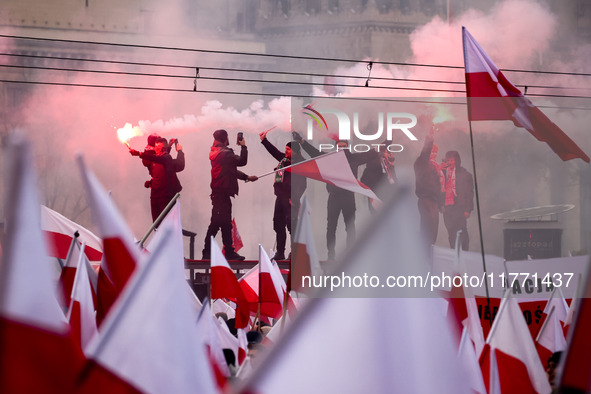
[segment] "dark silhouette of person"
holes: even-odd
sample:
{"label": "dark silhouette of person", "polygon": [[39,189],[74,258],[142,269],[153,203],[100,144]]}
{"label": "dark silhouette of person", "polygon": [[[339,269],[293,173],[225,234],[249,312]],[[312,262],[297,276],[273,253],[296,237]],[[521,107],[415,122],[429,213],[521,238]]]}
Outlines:
{"label": "dark silhouette of person", "polygon": [[444,223],[448,232],[448,237],[451,249],[455,247],[456,237],[457,232],[461,229],[460,240],[460,245],[463,250],[468,250],[469,246],[469,238],[467,228],[467,221],[474,207],[474,187],[473,176],[465,168],[461,166],[461,159],[458,151],[448,151],[442,164],[444,171],[445,178],[444,191],[442,194],[442,207]]}
{"label": "dark silhouette of person", "polygon": [[[381,201],[387,201],[393,193],[395,189],[397,180],[395,168],[395,156],[393,152],[388,151],[389,141],[384,141],[380,146],[379,151],[369,151],[375,152],[371,159],[367,163],[362,175],[360,181],[371,189]],[[375,209],[371,199],[368,198],[368,205],[370,212],[374,213]]]}
{"label": "dark silhouette of person", "polygon": [[[339,216],[342,214],[345,225],[346,237],[347,246],[352,244],[356,236],[355,220],[356,206],[354,193],[331,184],[327,184],[328,197],[327,206],[327,231],[326,235],[327,245],[327,256],[328,260],[334,260],[336,252],[336,234]],[[353,175],[357,180],[359,166],[368,162],[378,156],[375,151],[352,153],[349,148],[349,143],[345,140],[339,140],[337,143],[337,148],[344,151]],[[303,150],[312,157],[316,157],[322,155],[320,151],[302,138],[297,132],[293,132],[294,139],[299,140]]]}
{"label": "dark silhouette of person", "polygon": [[154,152],[140,152],[136,150],[130,149],[131,156],[139,156],[145,162],[153,163],[149,170],[152,176],[150,184],[151,192],[150,198],[152,219],[155,221],[175,195],[183,189],[176,173],[184,170],[185,166],[185,159],[181,144],[176,143],[177,158],[174,158],[169,154],[170,148],[166,139],[161,137],[156,139],[154,147]]}
{"label": "dark silhouette of person", "polygon": [[415,180],[415,192],[418,198],[418,208],[420,215],[420,232],[428,245],[435,244],[437,237],[439,222],[439,217],[442,201],[442,195],[444,184],[444,177],[439,164],[436,161],[438,151],[438,147],[434,144],[433,130],[431,130],[425,141],[421,152],[414,164]]}
{"label": "dark silhouette of person", "polygon": [[276,234],[276,250],[273,260],[285,260],[285,251],[287,239],[287,235],[286,228],[291,237],[292,230],[292,225],[295,230],[297,223],[297,216],[300,205],[300,200],[306,188],[306,178],[291,173],[282,169],[302,160],[300,150],[300,146],[296,141],[291,141],[286,144],[284,152],[279,151],[266,137],[268,130],[259,134],[261,142],[266,149],[279,163],[275,170],[279,170],[275,173],[274,186],[274,193],[276,197],[273,219],[273,228]]}
{"label": "dark silhouette of person", "polygon": [[559,351],[554,353],[548,358],[547,365],[545,370],[547,375],[548,381],[552,389],[556,391],[558,382],[556,380],[557,375],[556,371],[559,364],[562,353],[563,352]]}
{"label": "dark silhouette of person", "polygon": [[248,154],[245,139],[239,141],[241,151],[239,155],[234,154],[233,149],[229,148],[228,132],[220,128],[213,133],[214,141],[209,154],[211,165],[211,186],[212,213],[210,223],[206,233],[202,255],[203,260],[210,259],[211,250],[210,240],[217,235],[218,230],[221,230],[222,239],[226,260],[244,260],[244,257],[236,253],[233,246],[232,233],[232,204],[231,197],[238,195],[238,179],[246,181],[257,181],[257,176],[248,176],[236,168],[246,166],[248,159]]}

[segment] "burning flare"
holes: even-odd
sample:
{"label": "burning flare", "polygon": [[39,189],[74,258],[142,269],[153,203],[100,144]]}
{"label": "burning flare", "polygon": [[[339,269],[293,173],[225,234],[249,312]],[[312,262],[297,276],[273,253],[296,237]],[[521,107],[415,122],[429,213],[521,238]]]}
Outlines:
{"label": "burning flare", "polygon": [[133,126],[129,123],[126,123],[123,128],[119,128],[117,131],[117,135],[119,140],[130,148],[130,146],[128,142],[131,138],[144,135],[138,126]]}
{"label": "burning flare", "polygon": [[448,121],[454,120],[454,116],[446,109],[444,105],[432,104],[433,107],[435,107],[436,111],[435,115],[433,119],[433,124],[437,124],[442,123]]}

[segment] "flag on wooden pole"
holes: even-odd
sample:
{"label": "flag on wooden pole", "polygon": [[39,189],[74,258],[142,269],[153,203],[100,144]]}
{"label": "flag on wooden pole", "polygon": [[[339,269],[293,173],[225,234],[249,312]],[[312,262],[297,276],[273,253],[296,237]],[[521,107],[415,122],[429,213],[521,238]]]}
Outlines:
{"label": "flag on wooden pole", "polygon": [[469,119],[474,121],[489,120],[512,120],[516,126],[524,128],[540,141],[546,142],[553,151],[564,161],[579,158],[589,163],[591,159],[568,136],[514,86],[497,67],[470,33],[462,27],[465,68],[466,85]]}

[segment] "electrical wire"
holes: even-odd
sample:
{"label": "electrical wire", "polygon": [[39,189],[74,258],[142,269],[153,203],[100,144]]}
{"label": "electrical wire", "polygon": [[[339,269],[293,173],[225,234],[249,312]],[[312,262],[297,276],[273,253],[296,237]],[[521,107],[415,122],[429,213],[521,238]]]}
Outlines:
{"label": "electrical wire", "polygon": [[[228,55],[253,56],[282,59],[320,61],[350,63],[368,63],[369,61],[341,58],[331,58],[304,56],[273,54],[235,51],[210,50],[178,47],[172,47],[136,44],[128,44],[108,42],[80,40],[73,40],[50,38],[20,36],[12,35],[0,34],[0,38],[4,38],[26,40],[33,40],[47,42],[53,42],[88,45],[92,45],[115,46],[125,48],[168,50],[172,51],[191,52],[206,53]],[[370,60],[374,64],[416,67],[443,68],[450,69],[464,69],[464,66],[443,65],[419,63],[375,61]],[[526,73],[566,75],[573,76],[583,76],[590,77],[591,73],[581,73],[550,71],[529,70],[515,69],[501,69],[501,71]]]}
{"label": "electrical wire", "polygon": [[[320,77],[336,79],[341,78],[365,80],[365,86],[372,89],[423,91],[428,92],[465,94],[465,90],[441,89],[422,87],[403,87],[376,85],[369,85],[369,81],[384,81],[415,82],[433,84],[465,84],[464,82],[420,79],[391,78],[359,76],[296,72],[290,71],[256,70],[215,67],[199,67],[184,65],[91,59],[62,57],[57,56],[5,53],[0,53],[1,56],[25,57],[45,60],[76,61],[129,66],[154,67],[189,70],[197,70],[196,75],[183,75],[141,72],[96,70],[56,67],[21,65],[0,65],[4,67],[50,71],[95,73],[117,75],[124,75],[144,77],[179,78],[195,80],[193,90],[170,88],[160,88],[133,86],[119,86],[99,84],[81,84],[37,81],[27,81],[3,80],[2,82],[13,83],[53,85],[102,88],[168,91],[184,92],[189,91],[194,92],[222,94],[241,94],[265,96],[284,96],[317,98],[322,96],[283,93],[279,94],[252,92],[208,91],[197,90],[197,80],[208,80],[226,82],[243,82],[247,83],[313,86],[321,86],[343,88],[362,87],[362,85],[330,82],[318,83],[311,81],[293,81],[229,77],[206,76],[199,74],[199,70],[205,70],[219,72],[226,72],[268,74],[285,76],[312,77]],[[141,49],[150,49],[207,53],[227,55],[256,56],[281,59],[358,63],[367,63],[367,61],[337,58],[321,58],[306,56],[267,54],[233,51],[209,50],[175,47],[115,43],[6,35],[0,34],[0,38],[6,38],[47,42],[90,45],[102,45]],[[460,66],[438,65],[427,64],[371,61],[368,64],[375,64],[420,67],[429,67],[455,69],[464,69]],[[591,76],[591,74],[509,69],[503,71],[515,72],[566,75]],[[591,98],[587,96],[550,94],[536,94],[530,93],[527,97],[539,97],[585,99]],[[580,88],[536,85],[524,84],[524,88],[583,90]],[[581,109],[577,107],[570,108]]]}
{"label": "electrical wire", "polygon": [[[213,90],[200,90],[196,92],[192,89],[170,88],[165,88],[138,86],[124,86],[110,85],[88,84],[57,82],[6,80],[0,78],[0,83],[27,84],[53,86],[117,89],[165,92],[195,93],[221,95],[255,96],[260,97],[286,97],[316,99],[347,100],[372,101],[383,102],[395,102],[433,104],[466,105],[465,101],[460,102],[448,101],[439,101],[420,99],[411,97],[403,98],[381,97],[359,97],[337,96],[326,96],[306,94],[290,94],[280,93],[258,92],[233,91]],[[575,110],[591,110],[589,107],[573,107],[538,105],[537,108],[550,109]]]}
{"label": "electrical wire", "polygon": [[[56,71],[86,73],[93,73],[113,75],[123,75],[149,77],[195,79],[195,75],[160,74],[156,73],[94,70],[44,66],[12,65],[0,64],[0,67],[11,68],[34,69],[48,71]],[[305,85],[306,86],[324,86],[349,88],[362,87],[362,85],[358,85],[342,83],[330,83],[326,82],[322,83],[296,81],[252,79],[221,77],[211,77],[199,75],[198,79],[203,80],[211,80],[229,82],[238,82],[266,84]],[[372,89],[399,90],[420,91],[446,93],[465,93],[465,90],[442,89],[430,88],[385,86],[381,85],[370,85],[365,87]],[[568,95],[544,94],[536,94],[532,93],[527,96],[534,97],[575,98],[591,98],[590,96]],[[402,79],[391,79],[394,80],[407,82],[414,81],[419,81],[423,83],[459,83],[464,84],[464,82],[457,82]],[[202,70],[230,71],[230,69],[218,68],[198,67]],[[535,85],[522,85],[532,88],[550,88],[559,89],[559,87],[550,87]],[[192,72],[196,67],[179,66],[185,69],[190,69]],[[61,60],[75,60],[70,58],[57,58]],[[244,70],[236,69],[231,70],[239,72]],[[145,65],[147,64],[135,63],[133,65]],[[359,79],[364,79],[367,77],[353,77]],[[392,80],[387,78],[380,78],[380,80]],[[297,75],[306,76],[307,74],[301,73]],[[130,64],[125,62],[117,62],[119,63]]]}

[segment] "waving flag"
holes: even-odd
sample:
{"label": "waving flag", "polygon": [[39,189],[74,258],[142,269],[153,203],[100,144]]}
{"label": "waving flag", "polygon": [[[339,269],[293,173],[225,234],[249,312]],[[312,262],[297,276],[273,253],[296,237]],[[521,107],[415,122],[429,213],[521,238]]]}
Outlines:
{"label": "waving flag", "polygon": [[487,393],[483,379],[482,373],[479,365],[477,353],[468,331],[468,327],[464,327],[462,331],[458,352],[458,361],[464,366],[469,378],[470,385],[473,391],[480,394],[485,394]]}
{"label": "waving flag", "polygon": [[87,169],[81,157],[79,157],[78,162],[87,194],[88,201],[92,211],[94,221],[100,230],[103,241],[104,254],[98,277],[97,294],[97,321],[99,325],[119,295],[133,272],[139,259],[139,249],[134,243],[131,231],[104,189],[91,171]]}
{"label": "waving flag", "polygon": [[504,298],[495,319],[481,357],[481,365],[485,383],[489,386],[491,371],[498,367],[498,375],[502,393],[531,393],[535,392],[541,394],[551,392],[544,368],[540,361],[528,327],[517,301],[513,298]]}
{"label": "waving flag", "polygon": [[81,248],[78,243],[77,239],[73,238],[71,241],[70,249],[68,253],[61,271],[59,281],[63,295],[63,306],[67,309],[70,305],[73,286],[81,253],[83,253]]}
{"label": "waving flag", "polygon": [[[173,229],[160,227],[159,230],[165,232],[146,262],[135,272],[112,310],[106,317],[98,336],[88,347],[88,353],[95,363],[94,367],[88,369],[82,392],[116,392],[111,387],[114,382],[119,385],[123,383],[142,392],[156,394],[200,392],[198,393],[216,393],[214,379],[200,332],[196,326],[197,316],[190,299],[187,295],[183,261],[182,239],[173,238]],[[103,379],[106,373],[110,374],[111,380]]]}
{"label": "waving flag", "polygon": [[[212,371],[216,371],[217,368],[225,377],[230,376],[230,371],[224,355],[219,330],[220,327],[218,321],[213,316],[209,300],[206,298],[197,320],[197,325],[200,338],[208,352],[209,359],[211,363]],[[221,388],[225,382],[218,382]],[[237,346],[238,340],[235,337]],[[229,332],[227,333],[233,337]]]}
{"label": "waving flag", "polygon": [[[468,111],[470,120],[478,121],[485,120],[512,120],[517,127],[525,128],[539,141],[546,142],[555,153],[564,161],[579,158],[589,163],[590,159],[565,133],[525,97],[504,75],[492,61],[464,26],[463,29],[463,39],[466,85],[467,96],[469,100]],[[481,99],[486,97],[495,99]]]}
{"label": "waving flag", "polygon": [[[567,392],[591,392],[591,346],[591,339],[589,335],[591,331],[591,277],[589,274],[583,281],[579,280],[577,287],[582,286],[581,293],[578,291],[574,292],[581,295],[576,299],[572,300],[569,312],[572,320],[572,325],[569,329],[566,354],[562,356],[560,362],[562,373],[560,380],[560,388]],[[567,324],[569,320],[567,317]]]}
{"label": "waving flag", "polygon": [[537,350],[543,365],[546,365],[547,361],[554,352],[566,350],[566,342],[558,314],[555,310],[555,307],[552,307],[536,339]]}
{"label": "waving flag", "polygon": [[81,347],[83,350],[97,333],[97,329],[95,315],[95,305],[93,299],[93,293],[88,272],[89,263],[85,254],[84,255],[85,244],[83,244],[78,255],[78,263],[72,288],[71,297],[67,318],[72,328],[75,339],[79,341]]}
{"label": "waving flag", "polygon": [[102,240],[90,231],[53,210],[45,206],[41,206],[41,226],[50,242],[52,249],[50,249],[50,256],[56,257],[62,259],[66,258],[75,233],[79,234],[77,238],[79,243],[83,242],[86,243],[86,253],[90,261],[100,261],[102,256]]}
{"label": "waving flag", "polygon": [[268,256],[263,247],[259,243],[259,253],[260,275],[259,281],[260,285],[260,291],[259,298],[261,303],[267,303],[274,306],[275,312],[270,316],[276,319],[279,318],[282,312],[282,307],[284,296],[284,290],[282,289],[280,273],[274,268]]}
{"label": "waving flag", "polygon": [[343,150],[337,152],[323,155],[295,164],[285,169],[295,174],[303,176],[336,186],[340,188],[364,195],[375,200],[380,201],[372,190],[357,179],[351,170],[349,163]]}
{"label": "waving flag", "polygon": [[302,278],[305,276],[316,275],[320,275],[322,271],[317,255],[312,227],[310,220],[311,211],[305,195],[302,200],[293,243],[292,259],[290,262],[290,271],[287,285],[288,287],[288,292],[291,290],[297,291],[301,290]]}
{"label": "waving flag", "polygon": [[35,175],[31,165],[34,161],[28,144],[21,140],[10,140],[10,149],[6,149],[11,158],[7,161],[10,166],[6,172],[10,177],[6,209],[7,222],[0,273],[0,393],[74,393],[76,380],[84,364],[84,356],[73,338],[57,299],[58,295],[54,280],[55,272],[49,261],[44,237],[40,225],[40,207],[37,196]]}
{"label": "waving flag", "polygon": [[236,313],[235,327],[240,329],[247,326],[250,314],[248,302],[236,277],[222,253],[214,238],[211,236],[211,272],[210,277],[211,299],[225,298],[233,301],[237,304]]}

